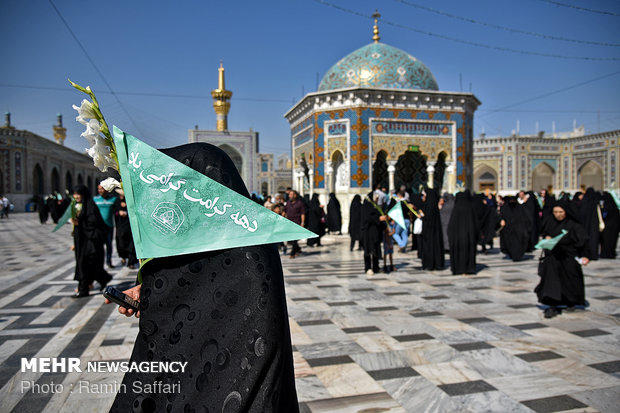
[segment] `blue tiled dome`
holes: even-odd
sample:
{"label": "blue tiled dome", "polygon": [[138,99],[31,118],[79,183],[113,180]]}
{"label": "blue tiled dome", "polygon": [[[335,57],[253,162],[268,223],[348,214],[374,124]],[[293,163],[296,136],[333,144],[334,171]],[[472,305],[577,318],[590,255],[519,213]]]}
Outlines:
{"label": "blue tiled dome", "polygon": [[322,79],[318,91],[327,91],[336,89],[356,87],[385,88],[438,90],[438,85],[431,71],[419,60],[407,53],[397,48],[381,43],[371,43],[349,54],[329,69]]}

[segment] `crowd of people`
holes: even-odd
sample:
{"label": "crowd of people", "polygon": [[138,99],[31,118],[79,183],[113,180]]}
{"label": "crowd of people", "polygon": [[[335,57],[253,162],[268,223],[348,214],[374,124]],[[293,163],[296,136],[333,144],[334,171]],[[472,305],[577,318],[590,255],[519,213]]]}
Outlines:
{"label": "crowd of people", "polygon": [[[540,283],[535,291],[547,318],[561,313],[562,308],[587,307],[581,266],[600,258],[615,259],[620,222],[618,202],[610,192],[599,193],[590,188],[572,195],[561,193],[557,198],[545,189],[539,193],[521,191],[514,196],[501,196],[487,191],[475,194],[465,190],[454,195],[446,193],[440,197],[436,190],[426,187],[419,192],[409,193],[404,186],[389,195],[385,188],[378,187],[364,198],[356,196],[350,205],[350,223],[351,251],[357,240],[363,250],[366,275],[371,276],[380,271],[379,263],[383,249],[383,271],[387,273],[397,270],[393,264],[392,254],[395,244],[401,253],[415,250],[423,270],[441,270],[446,267],[445,256],[449,255],[449,266],[453,274],[477,274],[476,255],[493,249],[494,238],[499,237],[499,248],[506,258],[515,261],[534,258],[533,252],[541,238],[548,239],[559,237],[553,249],[544,249],[539,264]],[[399,225],[391,216],[392,208],[401,208],[403,219]]]}
{"label": "crowd of people", "polygon": [[71,209],[71,218],[73,242],[72,250],[75,254],[76,265],[74,279],[79,283],[73,298],[87,297],[94,286],[94,280],[98,282],[101,291],[113,277],[105,270],[115,267],[112,261],[113,245],[115,240],[117,253],[121,260],[121,265],[134,269],[138,267],[139,263],[136,254],[124,194],[121,189],[116,189],[114,193],[107,192],[102,186],[98,184],[98,195],[93,197],[90,190],[85,185],[78,185],[71,194],[67,191],[64,197],[59,193],[55,192],[44,197],[38,196],[37,201],[37,208],[40,221],[43,225],[51,218],[54,224],[58,224],[67,210]]}

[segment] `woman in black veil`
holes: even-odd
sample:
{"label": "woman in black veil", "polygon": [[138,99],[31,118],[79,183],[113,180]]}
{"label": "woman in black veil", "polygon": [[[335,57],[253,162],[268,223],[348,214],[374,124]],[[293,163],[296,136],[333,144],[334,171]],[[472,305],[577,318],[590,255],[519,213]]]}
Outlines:
{"label": "woman in black veil", "polygon": [[605,226],[604,230],[600,233],[600,239],[601,247],[600,258],[616,258],[616,249],[620,227],[620,213],[617,205],[609,192],[604,192],[602,197],[603,203],[602,212],[602,216],[604,220]]}
{"label": "woman in black veil", "polygon": [[578,212],[579,216],[579,221],[585,230],[588,236],[588,258],[591,260],[598,260],[599,256],[598,247],[599,249],[600,226],[599,228],[600,222],[599,216],[601,216],[599,208],[600,195],[591,187],[589,187],[584,194],[580,204]]}
{"label": "woman in black veil", "polygon": [[[587,233],[577,219],[577,215],[570,202],[559,200],[553,208],[552,214],[543,224],[541,235],[545,238],[552,238],[561,234],[563,229],[567,232],[552,250],[545,250],[539,269],[540,282],[534,290],[540,303],[547,306],[544,313],[545,318],[551,318],[561,313],[561,309],[565,307],[586,306],[585,289],[581,264],[587,265],[589,261],[587,257],[588,239]],[[581,262],[577,262],[577,258],[581,258]]]}
{"label": "woman in black veil", "polygon": [[321,238],[325,233],[326,226],[325,213],[323,207],[320,203],[318,194],[314,193],[309,201],[308,214],[308,229],[318,235],[318,237],[308,239],[307,246],[321,246]]}
{"label": "woman in black veil", "polygon": [[442,270],[445,265],[443,240],[440,214],[438,206],[439,197],[436,191],[431,188],[425,188],[426,197],[423,207],[423,222],[421,238],[422,242],[421,251],[422,269],[429,270]]}
{"label": "woman in black veil", "polygon": [[504,199],[504,204],[501,208],[500,215],[500,224],[501,228],[500,237],[500,245],[501,251],[514,261],[518,261],[523,258],[528,247],[531,228],[531,220],[526,216],[526,212],[514,196],[506,196]]}
{"label": "woman in black veil", "polygon": [[78,281],[78,289],[73,298],[88,297],[90,286],[94,281],[98,282],[102,290],[113,277],[104,270],[104,245],[107,228],[97,206],[93,201],[89,189],[81,184],[74,189],[75,206],[77,213],[76,218],[71,218],[74,226],[73,233],[76,264],[74,280]]}
{"label": "woman in black veil", "polygon": [[350,206],[349,221],[349,228],[348,230],[350,238],[350,251],[353,251],[355,241],[358,241],[358,250],[362,250],[361,241],[361,228],[360,224],[361,220],[361,210],[362,206],[360,194],[354,196]]}
{"label": "woman in black veil", "polygon": [[[291,344],[281,263],[276,244],[268,244],[153,259],[141,269],[143,284],[126,291],[140,300],[140,328],[130,361],[187,361],[186,371],[177,374],[128,372],[123,379],[127,392],[119,392],[110,411],[116,412],[138,411],[147,412],[299,412],[295,387]],[[248,198],[249,194],[234,164],[221,149],[206,143],[193,143],[161,151],[167,155]],[[180,384],[180,391],[169,393],[151,393],[136,391],[132,386],[136,381],[145,384]],[[132,311],[119,308],[120,313],[131,315]]]}
{"label": "woman in black veil", "polygon": [[479,229],[478,218],[475,210],[471,193],[467,189],[466,191],[457,193],[453,210],[448,223],[448,237],[450,241],[450,266],[453,274],[476,274],[476,251]]}
{"label": "woman in black veil", "polygon": [[335,193],[329,193],[329,200],[327,206],[327,221],[328,231],[331,233],[338,233],[338,235],[342,235],[341,229],[342,225],[341,211],[341,207],[340,203],[336,197]]}

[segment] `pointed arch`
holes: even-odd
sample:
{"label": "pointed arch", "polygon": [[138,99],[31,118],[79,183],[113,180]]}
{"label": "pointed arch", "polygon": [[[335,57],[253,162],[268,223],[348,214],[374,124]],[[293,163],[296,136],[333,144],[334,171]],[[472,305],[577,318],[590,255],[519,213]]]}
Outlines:
{"label": "pointed arch", "polygon": [[532,174],[532,183],[531,187],[533,191],[538,191],[542,189],[548,190],[553,187],[555,172],[554,168],[546,162],[541,162],[533,169]]}
{"label": "pointed arch", "polygon": [[43,195],[45,192],[45,185],[43,171],[40,165],[37,163],[33,169],[33,173],[32,177],[33,187],[32,185],[34,195]]}
{"label": "pointed arch", "polygon": [[373,189],[379,185],[379,186],[388,188],[389,184],[389,175],[387,169],[387,154],[384,150],[380,150],[376,155],[376,159],[373,165],[372,172],[372,183]]}
{"label": "pointed arch", "polygon": [[244,177],[243,170],[244,165],[243,164],[243,157],[241,153],[235,148],[227,144],[223,144],[218,146],[230,157],[238,171],[241,176]]}
{"label": "pointed arch", "polygon": [[603,190],[604,183],[603,180],[603,169],[600,164],[593,160],[589,160],[580,167],[578,173],[578,182],[580,187],[586,187],[584,188],[592,187],[598,191]]}

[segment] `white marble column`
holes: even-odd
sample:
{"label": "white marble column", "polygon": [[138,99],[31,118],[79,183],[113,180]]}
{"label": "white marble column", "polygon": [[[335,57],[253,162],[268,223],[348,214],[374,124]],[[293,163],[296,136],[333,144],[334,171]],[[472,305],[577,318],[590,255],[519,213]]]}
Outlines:
{"label": "white marble column", "polygon": [[433,188],[434,180],[434,173],[435,169],[434,166],[429,164],[427,167],[427,170],[428,180],[427,184],[429,188]]}
{"label": "white marble column", "polygon": [[396,170],[395,166],[397,162],[392,160],[393,161],[388,161],[388,167],[387,169],[389,177],[389,193],[392,194],[395,188],[394,180],[395,170]]}
{"label": "white marble column", "polygon": [[309,170],[309,194],[311,198],[314,192],[314,170],[315,169],[311,168]]}
{"label": "white marble column", "polygon": [[456,188],[456,173],[455,175],[456,170],[455,166],[453,162],[448,162],[447,165],[446,171],[448,176],[448,191],[453,194]]}
{"label": "white marble column", "polygon": [[333,173],[334,173],[331,161],[325,161],[325,187],[328,193],[335,192],[335,186],[333,180]]}

